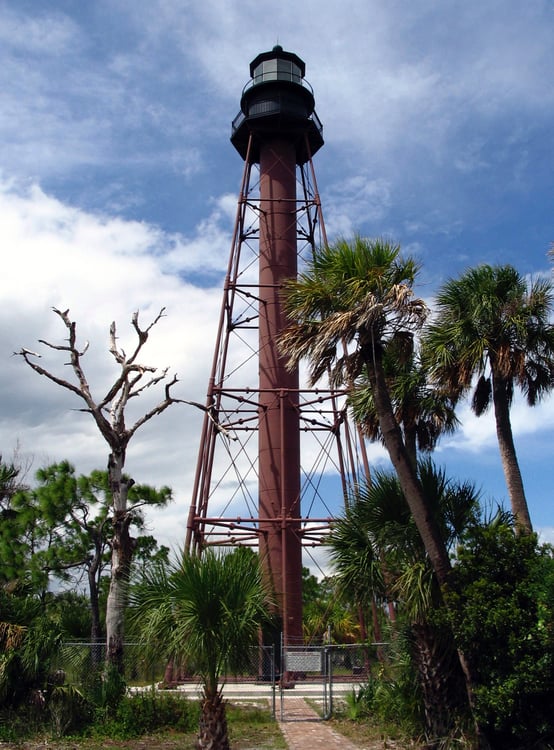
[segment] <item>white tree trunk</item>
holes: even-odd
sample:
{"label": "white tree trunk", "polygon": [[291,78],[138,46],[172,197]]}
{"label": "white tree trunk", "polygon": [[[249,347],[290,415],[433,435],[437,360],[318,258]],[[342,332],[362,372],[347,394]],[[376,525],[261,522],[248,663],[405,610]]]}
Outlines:
{"label": "white tree trunk", "polygon": [[127,499],[129,486],[123,480],[124,452],[115,452],[110,455],[109,466],[109,478],[112,495],[114,531],[112,545],[111,570],[111,576],[106,608],[106,643],[107,647],[106,662],[108,667],[113,667],[123,674],[124,625],[124,616],[130,567],[136,540],[129,535],[129,528],[131,519],[127,506]]}

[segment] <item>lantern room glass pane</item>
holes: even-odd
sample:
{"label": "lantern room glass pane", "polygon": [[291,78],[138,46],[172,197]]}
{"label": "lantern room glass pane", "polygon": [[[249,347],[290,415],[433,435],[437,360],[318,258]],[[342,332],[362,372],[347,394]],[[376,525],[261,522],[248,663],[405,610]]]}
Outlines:
{"label": "lantern room glass pane", "polygon": [[277,63],[279,62],[275,59],[271,59],[263,62],[263,81],[272,80],[276,80],[278,77],[278,68]]}
{"label": "lantern room glass pane", "polygon": [[292,81],[297,83],[301,83],[301,72],[299,67],[289,60],[278,59],[277,63],[278,75],[278,79],[283,80]]}
{"label": "lantern room glass pane", "polygon": [[289,60],[285,60],[277,58],[262,61],[254,70],[253,77],[254,83],[259,83],[272,80],[279,80],[290,81],[301,84],[302,80],[300,67],[296,65]]}

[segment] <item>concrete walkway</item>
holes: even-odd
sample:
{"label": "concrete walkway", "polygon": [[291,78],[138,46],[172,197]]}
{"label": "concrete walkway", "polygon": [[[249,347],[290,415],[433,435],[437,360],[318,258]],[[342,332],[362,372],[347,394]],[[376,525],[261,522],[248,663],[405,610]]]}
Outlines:
{"label": "concrete walkway", "polygon": [[289,750],[360,750],[360,747],[353,744],[342,735],[332,729],[331,725],[321,719],[302,697],[286,696],[285,703],[284,720],[281,721],[278,713],[278,723],[285,739]]}

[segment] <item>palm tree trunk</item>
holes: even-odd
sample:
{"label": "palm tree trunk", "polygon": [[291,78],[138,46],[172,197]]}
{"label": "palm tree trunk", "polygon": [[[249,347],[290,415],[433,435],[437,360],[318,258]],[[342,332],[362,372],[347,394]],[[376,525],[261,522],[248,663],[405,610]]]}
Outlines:
{"label": "palm tree trunk", "polygon": [[411,426],[404,425],[404,439],[408,456],[415,470],[417,471],[417,434],[415,425],[409,425]]}
{"label": "palm tree trunk", "polygon": [[96,567],[92,566],[88,571],[89,591],[91,615],[91,629],[90,633],[91,639],[91,657],[94,670],[100,665],[102,648],[100,643],[101,639],[101,633],[100,614],[98,586],[96,578]]}
{"label": "palm tree trunk", "polygon": [[[450,560],[446,546],[441,536],[438,525],[431,515],[416,473],[406,450],[399,425],[396,421],[379,352],[374,349],[372,359],[366,359],[370,383],[373,389],[374,401],[384,442],[398,477],[399,482],[437,579],[441,587],[446,584],[451,568]],[[457,654],[464,677],[468,703],[472,711],[474,706],[473,672],[463,652],[458,649]]]}
{"label": "palm tree trunk", "polygon": [[411,625],[413,655],[417,668],[424,704],[426,732],[430,741],[448,737],[456,728],[457,721],[465,706],[466,695],[463,676],[452,636],[448,632],[439,633],[437,629],[427,623],[420,623]]}
{"label": "palm tree trunk", "polygon": [[493,398],[497,436],[503,469],[517,529],[525,533],[531,533],[533,529],[524,490],[523,482],[516,454],[511,425],[507,392],[507,384],[505,380],[497,376],[493,373]]}
{"label": "palm tree trunk", "polygon": [[230,750],[224,699],[219,691],[212,695],[205,695],[203,700],[201,708],[199,732],[197,746],[198,750]]}
{"label": "palm tree trunk", "polygon": [[431,515],[415,470],[404,444],[400,428],[395,418],[382,363],[380,352],[373,349],[372,356],[366,359],[370,383],[372,387],[375,406],[379,421],[384,443],[396,472],[402,489],[438,581],[442,585],[446,583],[451,567],[449,556],[437,524]]}
{"label": "palm tree trunk", "polygon": [[[373,636],[375,642],[381,644],[382,642],[382,632],[379,620],[379,608],[375,596],[372,596],[371,603],[373,626]],[[378,645],[376,651],[377,658],[379,662],[384,662],[384,657],[382,645]],[[362,633],[362,640],[367,642],[367,633]],[[367,673],[368,675],[369,673],[368,665],[366,663]],[[366,653],[366,661],[367,659],[367,651]]]}

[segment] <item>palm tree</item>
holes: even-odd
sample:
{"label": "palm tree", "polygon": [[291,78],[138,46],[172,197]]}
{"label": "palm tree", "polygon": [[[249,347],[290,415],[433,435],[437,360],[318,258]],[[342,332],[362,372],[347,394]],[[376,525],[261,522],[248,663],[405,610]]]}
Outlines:
{"label": "palm tree", "polygon": [[186,554],[169,564],[158,563],[144,573],[144,578],[132,587],[131,598],[133,620],[139,627],[142,640],[159,655],[182,662],[203,680],[203,693],[198,742],[199,749],[228,750],[229,746],[225,709],[221,688],[225,676],[251,667],[254,648],[257,644],[261,624],[267,621],[270,603],[257,557],[250,550],[239,548],[231,553],[219,554],[210,549],[205,550],[201,557]]}
{"label": "palm tree", "polygon": [[310,643],[327,642],[330,637],[331,642],[343,644],[348,643],[359,643],[362,636],[359,623],[356,614],[352,609],[352,600],[344,595],[344,590],[332,590],[330,598],[326,601],[314,602],[303,615],[303,631],[306,642]]}
{"label": "palm tree", "polygon": [[[384,563],[377,571],[386,570],[389,588],[394,595],[402,614],[400,619],[408,622],[412,654],[419,678],[425,710],[426,728],[429,735],[435,738],[448,733],[454,728],[457,713],[464,705],[463,678],[450,629],[438,624],[437,609],[443,606],[437,578],[433,573],[397,477],[391,473],[377,472],[370,486],[361,486],[342,517],[336,522],[329,540],[332,561],[338,584],[358,599],[368,601],[376,595],[383,596],[382,580],[375,574],[373,561],[377,559]],[[472,485],[451,481],[428,459],[419,463],[419,476],[432,512],[435,517],[446,545],[450,549],[476,514],[478,498]]]}
{"label": "palm tree", "polygon": [[516,524],[522,531],[531,532],[532,526],[515,448],[510,417],[510,409],[515,388],[519,387],[526,397],[528,404],[533,407],[554,385],[554,327],[549,321],[552,308],[554,289],[550,281],[537,280],[529,284],[511,265],[498,266],[480,265],[447,282],[436,296],[437,317],[427,330],[424,344],[433,379],[444,387],[455,400],[473,389],[471,406],[476,415],[481,416],[493,401],[497,437],[507,487]]}
{"label": "palm tree", "polygon": [[23,703],[28,703],[33,693],[45,695],[51,666],[62,640],[62,628],[47,615],[42,598],[36,594],[30,580],[19,580],[0,587],[0,707],[11,706],[16,708]]}
{"label": "palm tree", "polygon": [[310,380],[313,385],[328,371],[334,385],[351,384],[366,369],[383,440],[395,469],[416,524],[439,581],[445,583],[451,566],[448,554],[436,523],[428,511],[427,504],[413,464],[407,451],[391,400],[383,359],[388,343],[396,337],[412,334],[422,328],[427,316],[427,308],[424,302],[414,296],[412,288],[419,268],[412,258],[402,258],[398,245],[381,239],[369,240],[356,236],[353,241],[340,240],[317,251],[298,278],[286,282],[284,304],[290,322],[280,338],[281,351],[289,360],[290,367],[296,367],[301,359],[307,358],[310,368]]}
{"label": "palm tree", "polygon": [[[414,466],[417,464],[417,451],[433,451],[441,435],[453,433],[459,423],[455,413],[454,404],[448,393],[429,382],[428,372],[419,355],[413,351],[413,336],[404,337],[396,337],[383,352],[383,363],[396,419],[401,428],[407,452]],[[349,395],[349,401],[355,421],[359,424],[363,434],[373,441],[382,439],[379,423],[367,374],[365,369],[355,383]]]}

